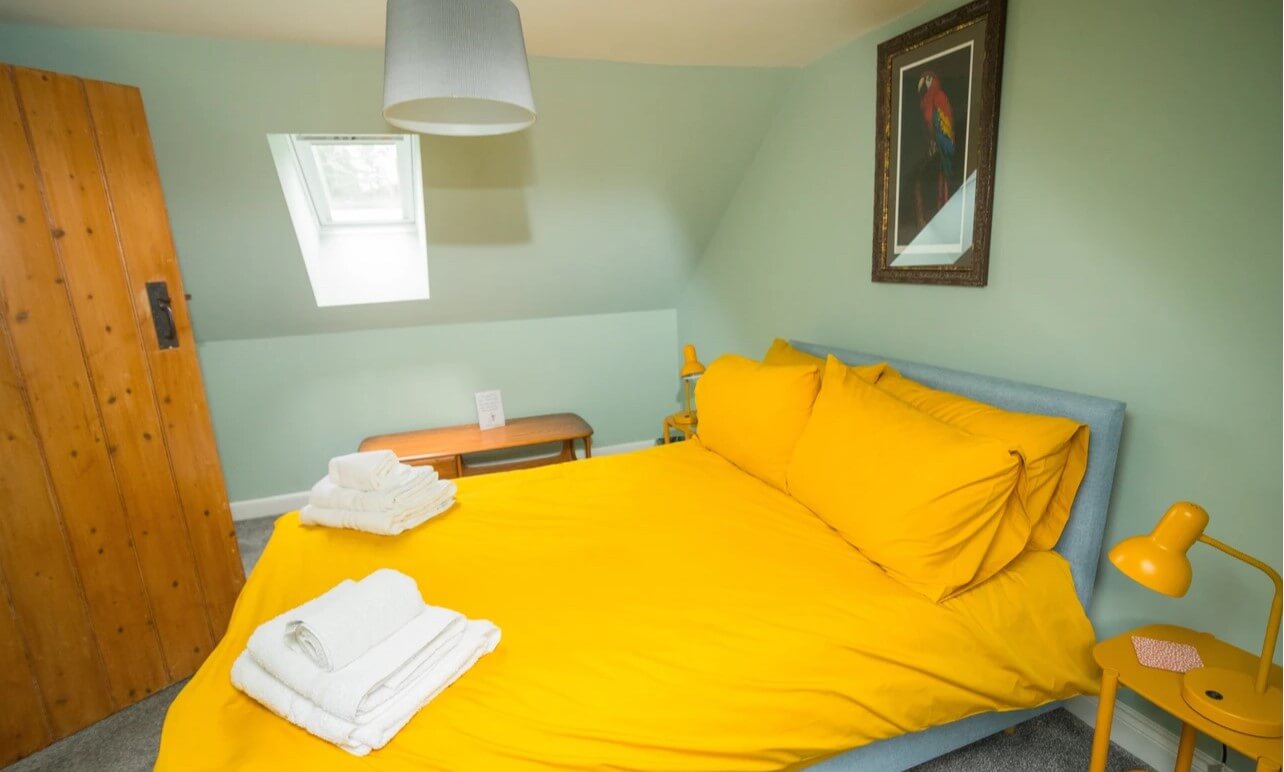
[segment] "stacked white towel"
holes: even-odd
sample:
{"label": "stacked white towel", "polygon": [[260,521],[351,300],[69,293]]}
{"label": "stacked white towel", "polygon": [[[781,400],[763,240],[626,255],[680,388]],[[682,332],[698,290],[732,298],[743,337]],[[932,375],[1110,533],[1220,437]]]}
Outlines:
{"label": "stacked white towel", "polygon": [[456,487],[453,481],[441,480],[432,467],[413,467],[399,463],[391,451],[371,451],[338,457],[329,462],[329,474],[314,485],[309,496],[309,503],[301,510],[301,521],[306,524],[355,529],[383,535],[397,535],[449,509],[454,503]]}
{"label": "stacked white towel", "polygon": [[344,667],[357,659],[372,647],[388,638],[417,617],[424,615],[428,607],[423,600],[413,579],[397,571],[380,569],[358,582],[345,580],[317,600],[294,609],[286,619],[286,637],[322,671],[332,671]]}
{"label": "stacked white towel", "polygon": [[345,581],[326,593],[261,625],[251,636],[244,651],[235,662],[230,675],[235,686],[283,718],[359,757],[385,745],[418,711],[499,644],[500,630],[487,620],[469,620],[457,612],[425,604],[413,580],[397,571],[382,568],[359,582]]}
{"label": "stacked white towel", "polygon": [[380,450],[348,454],[331,459],[328,466],[328,473],[332,480],[338,485],[356,490],[371,491],[380,489],[386,480],[399,470],[400,463],[396,455],[390,450]]}

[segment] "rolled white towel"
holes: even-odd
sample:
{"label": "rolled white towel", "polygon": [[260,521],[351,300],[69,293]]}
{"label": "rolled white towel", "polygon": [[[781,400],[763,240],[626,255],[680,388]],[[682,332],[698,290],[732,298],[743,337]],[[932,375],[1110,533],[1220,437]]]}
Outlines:
{"label": "rolled white towel", "polygon": [[287,615],[286,628],[287,641],[293,644],[323,671],[333,671],[344,667],[393,634],[427,607],[412,577],[390,569],[379,569],[357,582],[345,581],[320,597],[326,601],[309,607],[302,606]]}
{"label": "rolled white towel", "polygon": [[380,489],[391,477],[399,471],[400,464],[396,455],[391,450],[376,450],[343,455],[330,459],[327,472],[336,485],[363,491],[372,491]]}
{"label": "rolled white towel", "polygon": [[364,491],[338,485],[329,476],[321,478],[312,488],[309,495],[309,503],[315,506],[332,509],[345,509],[363,511],[383,511],[415,506],[424,501],[439,497],[441,487],[434,485],[439,482],[437,472],[431,467],[414,467],[399,465],[398,471],[386,480],[383,487],[374,491]]}
{"label": "rolled white towel", "polygon": [[299,609],[279,616],[263,624],[252,633],[245,647],[256,662],[284,684],[331,714],[354,723],[364,723],[366,716],[395,695],[424,668],[432,665],[456,644],[467,620],[459,613],[443,608],[428,606],[399,629],[343,668],[332,671],[322,670],[308,657],[287,641],[286,630],[289,616],[312,613],[314,600]]}
{"label": "rolled white towel", "polygon": [[415,715],[420,709],[471,668],[481,657],[495,649],[501,637],[499,629],[485,619],[465,623],[463,632],[452,647],[430,666],[423,668],[407,681],[395,695],[366,716],[363,723],[350,722],[331,714],[289,687],[263,667],[246,650],[234,663],[230,676],[234,686],[288,721],[356,756],[363,756],[386,745]]}
{"label": "rolled white towel", "polygon": [[452,481],[444,480],[437,483],[441,488],[435,497],[412,507],[389,512],[378,512],[328,508],[306,505],[300,511],[300,520],[302,524],[358,530],[381,535],[394,536],[419,525],[451,508],[454,504],[455,485]]}

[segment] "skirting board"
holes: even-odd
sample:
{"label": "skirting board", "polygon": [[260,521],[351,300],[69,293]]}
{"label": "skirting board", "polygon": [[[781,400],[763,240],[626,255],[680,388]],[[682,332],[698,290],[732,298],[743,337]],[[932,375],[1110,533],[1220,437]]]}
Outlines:
{"label": "skirting board", "polygon": [[[300,491],[259,498],[231,502],[230,507],[233,520],[240,521],[278,515],[298,509],[307,503],[308,491]],[[594,447],[594,454],[602,456],[630,452],[651,447],[656,443],[652,440],[639,441],[599,447]],[[577,456],[583,457],[583,449],[577,449]]]}
{"label": "skirting board", "polygon": [[230,507],[233,521],[241,521],[279,515],[288,512],[299,509],[307,503],[309,491],[304,491],[295,492],[253,499],[231,502]]}
{"label": "skirting board", "polygon": [[[1174,769],[1178,740],[1176,735],[1130,706],[1117,700],[1111,730],[1111,740],[1153,768],[1159,770]],[[1091,727],[1095,727],[1098,700],[1094,697],[1078,697],[1067,702],[1065,709]],[[1221,772],[1225,769],[1219,760],[1197,748],[1192,765],[1193,772]]]}

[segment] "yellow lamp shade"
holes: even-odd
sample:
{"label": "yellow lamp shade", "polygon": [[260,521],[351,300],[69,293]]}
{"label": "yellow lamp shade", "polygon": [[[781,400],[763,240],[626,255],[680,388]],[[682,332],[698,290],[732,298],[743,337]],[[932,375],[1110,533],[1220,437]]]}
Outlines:
{"label": "yellow lamp shade", "polygon": [[1149,535],[1130,537],[1116,545],[1109,553],[1110,559],[1119,570],[1135,581],[1153,591],[1175,597],[1184,595],[1189,588],[1193,571],[1186,553],[1202,534],[1209,521],[1208,512],[1195,503],[1182,501],[1172,505]]}
{"label": "yellow lamp shade", "polygon": [[690,344],[686,344],[683,348],[683,356],[684,360],[680,370],[680,378],[688,378],[698,376],[704,373],[706,367],[698,360],[694,345]]}

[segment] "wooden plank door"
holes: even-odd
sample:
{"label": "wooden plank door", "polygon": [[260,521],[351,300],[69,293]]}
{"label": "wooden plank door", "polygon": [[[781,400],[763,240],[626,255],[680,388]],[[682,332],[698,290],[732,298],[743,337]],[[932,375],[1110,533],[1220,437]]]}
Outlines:
{"label": "wooden plank door", "polygon": [[[134,309],[141,327],[149,331],[155,329],[146,292],[148,282],[165,282],[169,287],[178,346],[162,350],[153,344],[144,346],[163,421],[171,430],[168,443],[171,465],[190,530],[198,570],[204,583],[211,622],[218,635],[225,629],[244,577],[223,476],[209,414],[182,283],[139,89],[95,81],[84,81],[94,121],[100,157],[108,186],[118,206],[117,228],[134,295]],[[121,207],[128,209],[128,216],[118,215]]]}
{"label": "wooden plank door", "polygon": [[[22,68],[0,66],[0,315],[0,628],[0,716],[0,763],[9,762],[194,672],[221,635],[243,578],[222,477],[142,105],[137,89]],[[164,281],[170,299],[176,346],[161,349],[146,284]]]}

